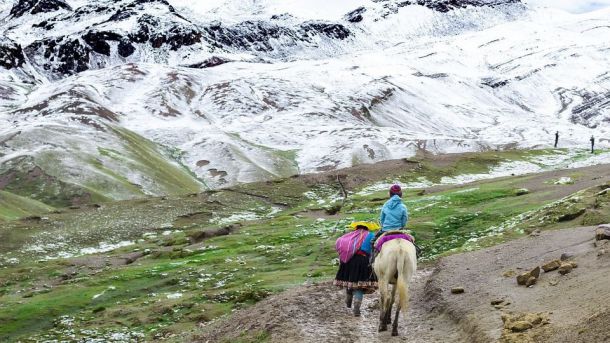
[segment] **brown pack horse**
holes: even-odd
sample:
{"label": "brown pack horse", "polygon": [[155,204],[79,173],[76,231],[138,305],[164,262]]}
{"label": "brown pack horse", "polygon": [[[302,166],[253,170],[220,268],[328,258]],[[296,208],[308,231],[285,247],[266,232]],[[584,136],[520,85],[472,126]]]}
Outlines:
{"label": "brown pack horse", "polygon": [[[400,311],[407,313],[409,297],[408,289],[408,285],[417,268],[416,249],[412,243],[403,239],[394,239],[383,244],[382,249],[376,257],[374,264],[374,270],[377,276],[380,293],[380,304],[381,310],[380,317],[379,332],[387,330],[387,326],[391,321],[391,314],[396,294],[398,292],[398,303],[392,327],[392,336],[398,336],[397,326]],[[390,284],[394,284],[390,293]]]}

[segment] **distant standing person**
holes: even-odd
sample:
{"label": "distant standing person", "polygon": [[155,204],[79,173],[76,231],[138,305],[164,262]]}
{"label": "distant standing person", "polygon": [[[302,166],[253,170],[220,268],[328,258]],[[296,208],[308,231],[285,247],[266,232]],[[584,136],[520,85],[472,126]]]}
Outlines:
{"label": "distant standing person", "polygon": [[555,139],[554,148],[557,148],[558,144],[559,137],[559,133],[557,130],[555,134]]}
{"label": "distant standing person", "polygon": [[595,139],[593,135],[592,135],[590,139],[591,145],[591,151],[592,155],[594,153],[594,149]]}

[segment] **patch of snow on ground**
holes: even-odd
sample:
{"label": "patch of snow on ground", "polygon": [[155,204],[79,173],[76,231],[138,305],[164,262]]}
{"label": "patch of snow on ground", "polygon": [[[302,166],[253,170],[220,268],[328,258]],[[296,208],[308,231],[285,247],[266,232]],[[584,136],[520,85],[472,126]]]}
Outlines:
{"label": "patch of snow on ground", "polygon": [[[501,177],[522,175],[562,169],[570,169],[610,163],[610,152],[606,152],[589,156],[582,156],[583,151],[574,149],[566,152],[559,150],[554,151],[550,154],[533,157],[526,161],[506,161],[493,168],[486,173],[466,174],[450,177],[443,177],[438,184],[429,181],[424,178],[419,178],[417,182],[409,182],[402,185],[403,189],[426,188],[438,185],[444,185],[466,184],[477,181]],[[378,191],[386,190],[395,183],[402,184],[397,181],[393,183],[382,182],[371,185],[364,188],[355,194],[362,195],[368,195]]]}
{"label": "patch of snow on ground", "polygon": [[512,161],[508,162],[504,162],[497,166],[491,169],[488,173],[468,174],[459,175],[454,177],[445,177],[441,178],[440,184],[464,184],[486,179],[508,176],[522,175],[541,171],[542,168],[538,165],[530,162],[520,161]]}
{"label": "patch of snow on ground", "polygon": [[570,177],[562,177],[552,182],[557,185],[562,185],[573,184],[574,182],[572,178]]}
{"label": "patch of snow on ground", "polygon": [[111,251],[119,248],[129,246],[135,244],[133,241],[122,241],[117,243],[111,244],[112,243],[101,242],[98,247],[91,247],[80,249],[79,252],[82,255],[84,255],[100,253]]}
{"label": "patch of snow on ground", "polygon": [[221,225],[225,225],[237,222],[244,221],[258,220],[261,217],[257,214],[250,211],[243,211],[245,212],[235,213],[227,217],[221,218],[214,218],[210,220],[210,223]]}
{"label": "patch of snow on ground", "polygon": [[428,180],[424,177],[420,177],[413,181],[403,183],[397,180],[391,183],[383,182],[374,184],[370,186],[364,188],[360,191],[355,194],[362,195],[368,195],[376,192],[385,190],[389,190],[391,186],[395,184],[399,184],[404,189],[414,189],[427,188],[436,184]]}
{"label": "patch of snow on ground", "polygon": [[567,165],[567,168],[577,168],[590,166],[610,163],[610,152],[607,152],[596,155],[590,156],[590,157],[580,161],[576,161],[571,163]]}
{"label": "patch of snow on ground", "polygon": [[167,294],[167,299],[178,299],[182,297],[183,295],[182,293],[178,292],[174,293]]}

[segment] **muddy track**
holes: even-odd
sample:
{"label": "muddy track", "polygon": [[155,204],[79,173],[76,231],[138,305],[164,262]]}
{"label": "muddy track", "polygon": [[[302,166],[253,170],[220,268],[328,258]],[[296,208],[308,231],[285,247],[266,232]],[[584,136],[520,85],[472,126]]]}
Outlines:
{"label": "muddy track", "polygon": [[[610,333],[606,332],[610,317],[610,303],[603,300],[610,290],[610,253],[610,243],[603,247],[594,244],[592,227],[583,228],[544,232],[539,237],[527,237],[490,248],[474,252],[454,255],[439,260],[436,265],[420,269],[410,284],[411,301],[407,317],[401,316],[398,337],[391,337],[389,332],[377,333],[378,313],[377,294],[365,296],[361,318],[353,317],[344,304],[343,293],[328,282],[298,287],[266,299],[250,308],[237,312],[229,318],[205,326],[195,338],[200,342],[230,342],[242,337],[266,332],[272,342],[470,342],[591,342],[610,341]],[[563,277],[556,272],[542,273],[539,283],[529,288],[517,285],[514,277],[504,275],[510,271],[521,272],[559,257],[564,252],[571,252],[579,267]],[[544,313],[549,316],[551,322],[519,334],[519,341],[504,337],[502,316],[522,313]],[[489,302],[499,298],[507,300],[509,304],[498,309]],[[450,293],[451,287],[465,287],[465,293],[456,295]]]}
{"label": "muddy track", "polygon": [[426,303],[424,295],[427,281],[433,270],[427,269],[417,273],[410,287],[412,300],[407,317],[400,316],[400,336],[392,337],[389,332],[378,333],[377,328],[379,311],[377,302],[378,294],[365,296],[361,317],[354,317],[344,304],[344,294],[329,282],[300,287],[270,298],[256,305],[257,311],[246,310],[237,314],[227,323],[218,326],[198,338],[200,342],[230,342],[239,337],[243,331],[271,331],[271,341],[276,342],[410,342],[418,343],[431,342],[462,342],[461,330],[451,319],[438,313]]}

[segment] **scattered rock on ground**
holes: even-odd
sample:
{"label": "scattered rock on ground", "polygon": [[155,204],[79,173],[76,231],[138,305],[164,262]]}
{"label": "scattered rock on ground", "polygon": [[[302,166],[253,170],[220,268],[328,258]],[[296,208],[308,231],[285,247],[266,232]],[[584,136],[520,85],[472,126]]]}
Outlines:
{"label": "scattered rock on ground", "polygon": [[451,289],[451,293],[454,294],[461,294],[465,292],[464,288],[462,287],[455,287]]}
{"label": "scattered rock on ground", "polygon": [[523,273],[517,276],[516,278],[518,285],[525,285],[530,276],[531,276],[529,272],[525,272],[527,273]]}
{"label": "scattered rock on ground", "polygon": [[517,274],[516,273],[513,269],[507,271],[502,274],[505,277],[513,277]]}
{"label": "scattered rock on ground", "polygon": [[568,263],[562,263],[558,270],[561,275],[565,275],[571,272],[573,268],[572,264]]}
{"label": "scattered rock on ground", "polygon": [[538,279],[536,277],[532,276],[530,276],[530,277],[526,282],[525,286],[528,287],[532,286],[536,283]]}
{"label": "scattered rock on ground", "polygon": [[540,236],[541,232],[541,230],[540,229],[536,229],[533,231],[528,235],[533,236],[535,237]]}
{"label": "scattered rock on ground", "polygon": [[546,263],[542,266],[542,270],[543,269],[545,273],[553,271],[557,269],[561,266],[561,261],[559,260],[553,260],[553,261]]}
{"label": "scattered rock on ground", "polygon": [[563,252],[560,258],[561,261],[565,261],[573,258],[574,256],[575,255],[571,252]]}
{"label": "scattered rock on ground", "polygon": [[504,302],[506,300],[499,298],[498,299],[494,299],[490,301],[491,305],[498,305]]}
{"label": "scattered rock on ground", "polygon": [[525,321],[515,321],[517,322],[513,322],[510,326],[511,331],[516,332],[522,332],[527,330],[533,327],[534,326],[530,323]]}
{"label": "scattered rock on ground", "polygon": [[610,224],[602,224],[604,225],[599,225],[595,232],[596,241],[597,240],[610,240]]}
{"label": "scattered rock on ground", "polygon": [[530,191],[526,188],[520,188],[522,189],[517,189],[515,193],[516,196],[520,196],[525,195],[530,193]]}
{"label": "scattered rock on ground", "polygon": [[528,331],[536,329],[544,325],[549,324],[549,313],[528,313],[514,314],[503,314],[502,319],[504,328],[500,341],[501,342],[511,343],[536,342]]}
{"label": "scattered rock on ground", "polygon": [[532,270],[530,272],[531,276],[536,277],[534,278],[539,278],[540,274],[540,267],[536,266],[538,267],[536,267]]}
{"label": "scattered rock on ground", "polygon": [[518,285],[525,285],[529,287],[530,286],[536,283],[540,275],[540,267],[538,266],[536,267],[530,271],[521,274],[517,276],[517,281]]}

